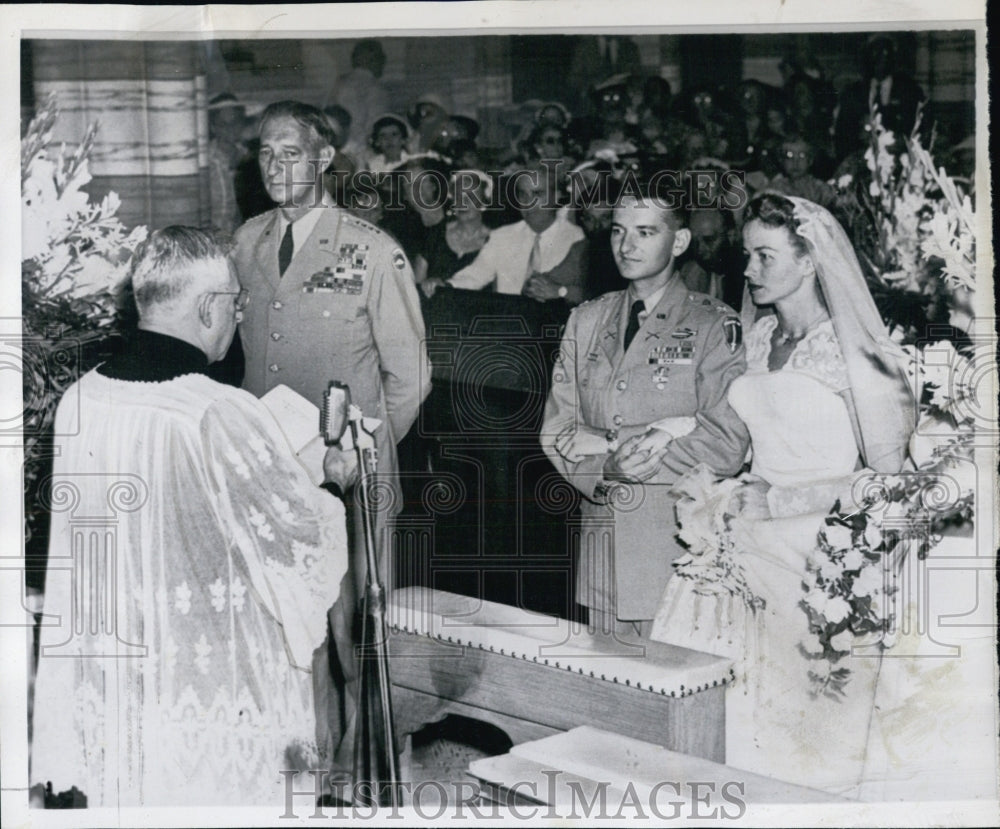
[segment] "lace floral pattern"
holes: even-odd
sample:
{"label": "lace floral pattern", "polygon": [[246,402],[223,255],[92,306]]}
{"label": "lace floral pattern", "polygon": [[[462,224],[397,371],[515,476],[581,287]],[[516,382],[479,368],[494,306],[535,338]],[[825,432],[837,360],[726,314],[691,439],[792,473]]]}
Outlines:
{"label": "lace floral pattern", "polygon": [[777,324],[777,319],[773,314],[761,318],[754,323],[747,334],[745,345],[746,349],[747,373],[764,373],[768,371],[767,363],[770,350],[771,337]]}
{"label": "lace floral pattern", "polygon": [[[300,734],[309,727],[309,713],[303,707],[301,699],[286,699],[284,703],[264,711],[246,685],[234,692],[220,689],[207,701],[189,684],[181,692],[174,703],[162,712],[163,733],[170,735],[168,744],[162,746],[164,753],[180,760],[166,769],[168,787],[176,790],[198,784],[199,777],[208,773],[213,780],[230,781],[222,784],[234,796],[239,796],[246,780],[261,780],[269,776],[278,777],[276,758],[287,761],[289,757],[297,757],[297,763],[320,762],[315,742],[303,739],[286,739],[281,735]],[[275,752],[273,746],[285,745],[284,752]],[[297,771],[318,766],[299,766]]]}
{"label": "lace floral pattern", "polygon": [[[36,690],[32,768],[35,781],[51,781],[58,792],[75,785],[87,795],[89,806],[230,805],[283,804],[282,771],[319,767],[311,659],[326,635],[327,616],[348,563],[343,504],[311,483],[268,414],[252,396],[193,374],[162,384],[126,384],[89,374],[79,391],[80,430],[55,465],[54,477],[71,473],[86,481],[73,508],[82,516],[108,513],[108,491],[123,474],[155,483],[155,496],[138,505],[128,503],[111,517],[107,560],[118,569],[100,577],[120,590],[117,596],[97,597],[113,608],[113,617],[93,629],[74,604],[74,569],[52,570],[46,587],[45,612],[58,622],[43,629],[41,646],[64,658],[40,658]],[[53,511],[52,548],[57,557],[72,556],[75,513]],[[84,594],[101,590],[84,571]],[[154,446],[155,451],[135,453],[136,445]]]}
{"label": "lace floral pattern", "polygon": [[[796,346],[784,368],[808,375],[838,392],[849,388],[849,384],[846,365],[833,328],[832,321],[826,320],[811,329]],[[752,328],[746,342],[748,372],[763,373],[767,371],[773,333],[778,324],[776,316],[770,315],[759,319]]]}

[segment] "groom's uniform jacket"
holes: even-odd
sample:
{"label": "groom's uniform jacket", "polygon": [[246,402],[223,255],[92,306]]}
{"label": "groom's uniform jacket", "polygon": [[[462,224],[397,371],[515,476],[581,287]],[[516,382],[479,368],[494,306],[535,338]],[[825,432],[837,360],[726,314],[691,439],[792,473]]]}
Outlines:
{"label": "groom's uniform jacket", "polygon": [[[676,540],[675,498],[668,490],[685,473],[702,462],[720,476],[734,475],[743,464],[749,443],[747,430],[726,400],[729,383],[746,370],[738,316],[728,306],[704,294],[689,291],[675,272],[658,304],[650,311],[626,352],[623,345],[632,297],[628,291],[611,292],[576,308],[569,317],[554,371],[540,440],[545,452],[560,473],[583,494],[577,600],[588,607],[615,612],[620,620],[652,619],[672,571],[672,561],[684,552]],[[554,449],[556,435],[570,422],[617,433],[620,441],[646,430],[650,423],[672,416],[695,416],[695,430],[670,442],[656,476],[607,500],[602,470],[606,454],[589,456],[577,463],[568,463]]]}

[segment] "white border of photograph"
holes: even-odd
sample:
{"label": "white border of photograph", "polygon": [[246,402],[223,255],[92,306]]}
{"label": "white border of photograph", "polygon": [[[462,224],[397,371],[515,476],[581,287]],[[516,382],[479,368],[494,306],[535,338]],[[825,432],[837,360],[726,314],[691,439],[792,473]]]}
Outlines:
{"label": "white border of photograph", "polygon": [[[346,4],[311,5],[211,6],[4,5],[0,10],[5,45],[0,83],[10,116],[0,122],[0,148],[4,174],[0,198],[0,245],[5,265],[0,283],[0,314],[7,334],[16,329],[20,306],[20,282],[14,278],[20,251],[19,132],[16,116],[20,97],[18,41],[22,38],[110,39],[355,38],[365,35],[392,36],[619,33],[624,34],[727,33],[971,28],[976,30],[978,281],[975,301],[980,316],[994,317],[992,281],[993,266],[985,44],[985,4],[971,0],[890,2],[803,0],[676,2],[625,0],[513,0],[506,2]],[[0,450],[4,498],[0,499],[0,613],[4,617],[0,626],[0,732],[3,823],[7,826],[218,826],[323,825],[311,819],[312,809],[298,807],[299,820],[280,820],[276,812],[245,808],[28,811],[26,807],[27,767],[25,629],[19,613],[18,562],[21,546],[20,449],[4,445]],[[1000,822],[996,800],[921,804],[863,804],[839,806],[749,807],[741,821],[755,825],[994,825]],[[991,499],[977,499],[977,541],[981,549],[996,549],[996,481]],[[0,411],[5,419],[16,415],[21,396],[20,373],[0,364]],[[403,826],[421,822],[421,816],[408,809],[359,824]],[[494,820],[449,820],[448,814],[434,823],[496,825]],[[543,808],[533,820],[509,818],[502,823],[545,825]],[[995,455],[989,462],[985,469],[995,469]]]}

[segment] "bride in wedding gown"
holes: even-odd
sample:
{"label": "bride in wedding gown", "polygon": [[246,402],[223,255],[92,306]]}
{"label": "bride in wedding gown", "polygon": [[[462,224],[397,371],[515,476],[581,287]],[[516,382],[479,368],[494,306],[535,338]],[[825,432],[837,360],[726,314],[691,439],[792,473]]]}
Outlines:
{"label": "bride in wedding gown", "polygon": [[862,470],[896,474],[903,467],[915,410],[896,347],[890,342],[847,236],[828,210],[801,199],[765,194],[750,202],[743,231],[748,292],[754,303],[744,302],[748,372],[731,384],[728,401],[748,426],[752,442],[751,474],[717,483],[705,469],[697,470],[675,487],[686,496],[677,506],[682,538],[692,553],[677,563],[654,623],[652,638],[734,658],[737,679],[726,694],[726,764],[831,792],[856,796],[863,778],[867,740],[872,723],[879,647],[858,648],[836,665],[851,671],[842,696],[816,693],[808,675],[818,664],[806,658],[811,640],[808,617],[800,605],[809,579],[806,566],[827,513],[839,498],[844,513],[861,508],[852,499],[852,485]]}

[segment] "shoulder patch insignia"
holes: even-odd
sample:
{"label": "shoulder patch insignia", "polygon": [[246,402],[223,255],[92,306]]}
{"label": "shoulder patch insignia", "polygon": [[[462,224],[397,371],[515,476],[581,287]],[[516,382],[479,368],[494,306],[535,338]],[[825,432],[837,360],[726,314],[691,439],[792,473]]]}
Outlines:
{"label": "shoulder patch insignia", "polygon": [[727,345],[731,353],[735,353],[742,345],[742,325],[740,319],[735,316],[729,316],[724,320],[723,325],[724,334],[726,339]]}
{"label": "shoulder patch insignia", "polygon": [[397,248],[392,252],[392,261],[395,268],[401,271],[405,269],[407,262],[406,258],[402,250]]}

